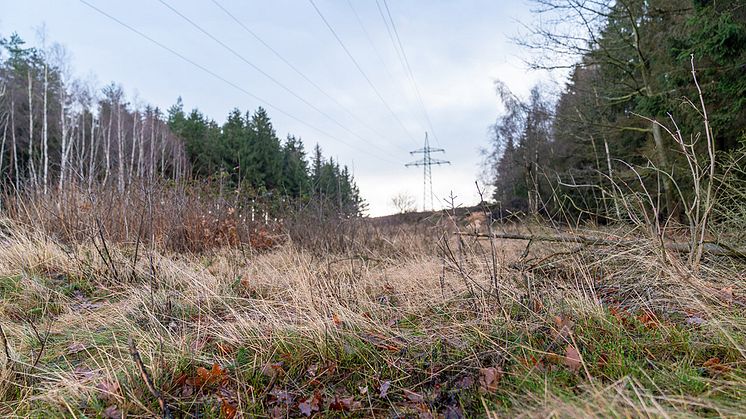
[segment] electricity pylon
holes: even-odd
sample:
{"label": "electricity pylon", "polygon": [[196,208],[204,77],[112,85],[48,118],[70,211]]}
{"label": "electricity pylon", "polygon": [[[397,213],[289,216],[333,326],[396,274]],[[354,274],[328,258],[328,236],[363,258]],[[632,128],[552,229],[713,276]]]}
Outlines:
{"label": "electricity pylon", "polygon": [[423,158],[414,162],[411,162],[405,165],[405,167],[419,166],[423,166],[423,211],[427,211],[426,205],[428,193],[427,194],[428,185],[430,190],[430,208],[433,209],[432,173],[432,166],[450,164],[450,161],[435,159],[431,158],[431,153],[441,152],[445,152],[445,150],[441,148],[431,148],[429,145],[429,141],[427,132],[425,132],[425,143],[423,148],[409,152],[412,155],[419,154],[423,154]]}

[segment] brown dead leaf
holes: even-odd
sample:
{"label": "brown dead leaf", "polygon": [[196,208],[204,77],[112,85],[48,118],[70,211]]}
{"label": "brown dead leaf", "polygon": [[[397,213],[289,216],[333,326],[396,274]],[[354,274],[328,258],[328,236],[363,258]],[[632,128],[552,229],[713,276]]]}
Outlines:
{"label": "brown dead leaf", "polygon": [[268,363],[263,366],[261,370],[262,374],[270,378],[274,378],[279,375],[280,376],[284,375],[283,362],[277,362],[275,363]]}
{"label": "brown dead leaf", "polygon": [[709,371],[714,375],[726,374],[731,370],[730,366],[721,363],[720,358],[716,357],[709,359],[703,363],[703,367]]}
{"label": "brown dead leaf", "polygon": [[645,327],[652,329],[657,329],[660,325],[660,324],[655,314],[648,310],[644,310],[641,314],[636,317]]}
{"label": "brown dead leaf", "polygon": [[444,413],[444,419],[464,419],[465,417],[464,413],[463,412],[459,406],[447,406]]}
{"label": "brown dead leaf", "polygon": [[494,393],[497,389],[500,381],[502,377],[502,370],[498,368],[492,367],[487,368],[480,368],[479,373],[479,377],[480,391],[484,393]]}
{"label": "brown dead leaf", "polygon": [[110,405],[103,410],[102,414],[102,418],[107,419],[122,419],[123,415],[121,411],[118,409],[116,405]]}
{"label": "brown dead leaf", "polygon": [[81,343],[71,343],[67,348],[67,354],[70,355],[75,354],[79,352],[85,351],[87,349],[85,345]]}
{"label": "brown dead leaf", "polygon": [[563,315],[559,316],[555,316],[554,323],[555,329],[553,330],[555,339],[567,339],[572,332],[572,329],[574,325],[574,321],[567,316]]}
{"label": "brown dead leaf", "polygon": [[273,418],[277,419],[284,418],[288,417],[287,410],[287,408],[283,409],[278,406],[274,406],[270,411],[270,417]]}
{"label": "brown dead leaf", "polygon": [[365,334],[360,337],[367,342],[379,349],[396,352],[400,351],[401,347],[397,346],[395,342],[381,334],[377,333],[373,333],[369,334]]}
{"label": "brown dead leaf", "polygon": [[455,385],[456,388],[461,390],[465,390],[469,389],[473,387],[475,383],[475,381],[474,377],[470,375],[466,375],[456,382]]}
{"label": "brown dead leaf", "polygon": [[544,310],[544,305],[542,301],[541,300],[537,298],[533,298],[531,301],[531,308],[532,308],[534,312],[538,313]]}
{"label": "brown dead leaf", "polygon": [[99,397],[103,402],[107,403],[111,403],[115,402],[119,393],[120,387],[118,382],[114,381],[104,380],[103,382],[99,383],[96,387],[99,392]]}
{"label": "brown dead leaf", "polygon": [[84,366],[77,366],[73,371],[73,372],[76,377],[77,378],[82,381],[86,381],[91,379],[94,378],[95,374],[91,369]]}
{"label": "brown dead leaf", "polygon": [[314,394],[299,403],[298,407],[303,415],[308,416],[312,416],[313,412],[317,412],[320,410],[321,398],[321,394],[318,392],[314,392]]}
{"label": "brown dead leaf", "polygon": [[232,419],[236,416],[237,412],[237,408],[230,403],[224,399],[221,398],[221,416],[224,418],[228,419]]}
{"label": "brown dead leaf", "polygon": [[701,326],[705,323],[705,319],[702,317],[698,315],[691,315],[687,317],[685,321],[687,325],[697,326]]}
{"label": "brown dead leaf", "polygon": [[729,306],[734,302],[733,286],[729,286],[723,288],[717,292],[717,296],[727,305]]}
{"label": "brown dead leaf", "polygon": [[603,369],[608,363],[609,356],[606,352],[602,352],[599,357],[597,361],[597,366],[599,369]]}
{"label": "brown dead leaf", "polygon": [[424,401],[424,396],[420,394],[407,389],[403,389],[403,391],[405,398],[411,402],[416,403],[420,403]]}
{"label": "brown dead leaf", "polygon": [[203,367],[199,367],[197,370],[197,376],[195,382],[196,387],[202,387],[206,385],[210,385],[219,383],[228,378],[225,370],[220,367],[216,362],[209,371]]}
{"label": "brown dead leaf", "polygon": [[388,391],[391,385],[391,381],[385,380],[387,381],[383,381],[380,385],[379,392],[379,397],[382,398],[386,398],[388,393]]}
{"label": "brown dead leaf", "polygon": [[332,401],[329,405],[329,409],[337,411],[350,411],[357,410],[362,408],[362,403],[358,401],[355,401],[353,396],[348,397],[344,398],[339,396],[340,395],[336,395]]}
{"label": "brown dead leaf", "polygon": [[566,348],[565,353],[564,363],[570,370],[574,371],[578,371],[582,365],[580,354],[578,350],[572,345],[568,344]]}
{"label": "brown dead leaf", "polygon": [[275,402],[280,404],[291,405],[294,399],[293,395],[286,391],[278,388],[274,388],[269,394],[275,398]]}

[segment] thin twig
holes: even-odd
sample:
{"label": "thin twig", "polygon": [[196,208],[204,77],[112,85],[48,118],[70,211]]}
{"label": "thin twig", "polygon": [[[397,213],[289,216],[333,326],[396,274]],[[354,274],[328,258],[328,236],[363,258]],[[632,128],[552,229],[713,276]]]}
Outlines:
{"label": "thin twig", "polygon": [[0,325],[0,335],[2,338],[3,342],[3,346],[6,357],[6,365],[10,365],[12,363],[12,359],[10,355],[10,350],[8,342],[7,337],[1,324]]}
{"label": "thin twig", "polygon": [[160,392],[156,389],[150,376],[144,365],[135,343],[131,336],[128,340],[130,353],[139,370],[141,376],[151,394],[157,399],[162,411],[162,417],[172,419],[173,417],[168,406],[165,401]]}

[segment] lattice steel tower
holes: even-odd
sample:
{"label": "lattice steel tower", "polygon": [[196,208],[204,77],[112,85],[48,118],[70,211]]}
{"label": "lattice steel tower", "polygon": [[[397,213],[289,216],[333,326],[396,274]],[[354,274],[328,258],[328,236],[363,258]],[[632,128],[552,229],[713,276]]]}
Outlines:
{"label": "lattice steel tower", "polygon": [[433,209],[432,168],[433,165],[441,165],[450,164],[450,161],[435,159],[431,158],[431,153],[441,152],[445,152],[445,150],[441,148],[431,148],[429,145],[429,141],[427,132],[425,132],[425,140],[424,147],[410,152],[411,155],[419,154],[423,154],[423,158],[414,162],[409,163],[405,165],[406,167],[419,166],[423,166],[423,211],[427,211],[426,205],[428,193],[427,192],[429,185],[430,193],[430,208]]}

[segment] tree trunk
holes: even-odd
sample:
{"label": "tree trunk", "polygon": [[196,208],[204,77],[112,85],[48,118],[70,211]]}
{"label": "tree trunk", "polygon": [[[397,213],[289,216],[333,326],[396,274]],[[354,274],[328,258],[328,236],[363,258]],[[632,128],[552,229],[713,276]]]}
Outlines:
{"label": "tree trunk", "polygon": [[[45,62],[44,69],[44,77],[43,100],[43,121],[42,144],[43,172],[43,190],[46,195],[48,188],[48,114],[48,66]],[[61,100],[61,105],[64,109],[64,93]],[[64,140],[64,133],[63,135],[63,142]]]}
{"label": "tree trunk", "polygon": [[[7,133],[9,122],[9,118],[10,114],[6,114],[5,122],[3,132],[2,144],[0,146],[0,177],[2,177],[3,170],[3,166],[4,154],[6,142]],[[2,204],[0,201],[0,208],[2,208]]]}
{"label": "tree trunk", "polygon": [[90,145],[89,153],[88,176],[88,189],[90,190],[92,187],[96,166],[95,168],[95,164],[97,156],[97,152],[98,148],[95,141],[96,127],[96,120],[92,113],[91,118]]}
{"label": "tree trunk", "polygon": [[142,178],[143,174],[144,163],[143,158],[144,160],[144,144],[143,146],[144,139],[144,135],[145,123],[148,119],[146,117],[141,125],[139,136],[138,147],[138,157],[137,174],[139,178]]}
{"label": "tree trunk", "polygon": [[108,126],[106,134],[105,153],[105,160],[106,164],[104,177],[103,184],[107,184],[110,172],[111,164],[110,166],[111,148],[111,136],[113,117],[113,103],[110,108],[109,115]]}
{"label": "tree trunk", "polygon": [[[666,173],[670,174],[671,167],[669,162],[662,135],[660,126],[656,122],[652,122],[652,129],[656,152],[660,169]],[[663,176],[663,182],[666,211],[667,215],[677,219],[679,215],[679,207],[675,204],[674,200],[672,180],[667,176]]]}
{"label": "tree trunk", "polygon": [[19,171],[17,153],[16,126],[15,128],[15,106],[14,101],[15,100],[11,99],[11,130],[12,148],[14,169],[15,181],[15,187],[16,193],[18,193],[19,187]]}
{"label": "tree trunk", "polygon": [[80,120],[81,129],[80,130],[80,134],[76,136],[77,166],[78,177],[81,183],[85,182],[84,173],[84,163],[86,155],[85,145],[86,137],[86,113],[87,109],[83,109],[81,113]]}
{"label": "tree trunk", "polygon": [[129,185],[132,181],[133,174],[135,163],[135,154],[137,143],[137,124],[139,117],[139,112],[135,111],[133,114],[133,120],[132,137],[130,155],[130,164],[128,170],[128,177],[127,182]]}
{"label": "tree trunk", "polygon": [[34,161],[33,130],[34,126],[33,121],[33,81],[31,71],[29,68],[28,73],[28,95],[29,117],[29,158],[28,156],[29,164],[29,171],[32,185],[37,185],[37,176]]}
{"label": "tree trunk", "polygon": [[118,163],[118,188],[119,192],[123,192],[124,188],[125,160],[123,146],[124,139],[123,130],[123,125],[121,111],[121,107],[118,103],[117,110],[117,141]]}
{"label": "tree trunk", "polygon": [[155,127],[156,115],[154,112],[151,116],[151,128],[150,151],[150,180],[152,181],[154,177],[155,167]]}
{"label": "tree trunk", "polygon": [[[604,135],[604,143],[606,158],[607,167],[609,178],[612,184],[612,188],[615,188],[611,161],[608,142]],[[617,221],[621,221],[621,213],[617,199],[612,197],[613,200]]]}

